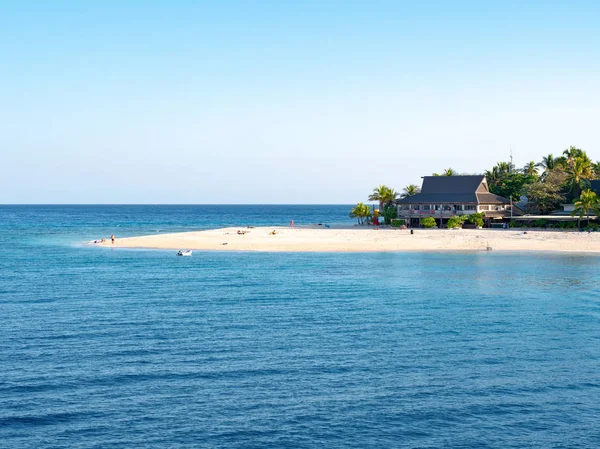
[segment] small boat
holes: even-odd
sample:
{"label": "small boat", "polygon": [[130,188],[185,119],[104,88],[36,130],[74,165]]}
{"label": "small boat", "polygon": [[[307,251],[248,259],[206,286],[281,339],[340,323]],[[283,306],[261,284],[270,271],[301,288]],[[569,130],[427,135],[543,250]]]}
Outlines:
{"label": "small boat", "polygon": [[177,256],[192,256],[192,250],[180,250],[177,252]]}

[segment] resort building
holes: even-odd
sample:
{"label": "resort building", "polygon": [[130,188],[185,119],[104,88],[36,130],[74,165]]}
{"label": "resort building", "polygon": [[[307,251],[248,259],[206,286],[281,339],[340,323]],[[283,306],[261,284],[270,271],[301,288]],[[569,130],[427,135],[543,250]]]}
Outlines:
{"label": "resort building", "polygon": [[418,226],[421,219],[429,216],[435,218],[441,228],[451,216],[462,215],[477,213],[484,213],[486,225],[490,226],[493,222],[502,223],[506,219],[510,219],[513,213],[523,213],[512,205],[509,199],[490,193],[485,176],[481,175],[471,175],[467,176],[424,176],[421,193],[397,200],[398,217],[407,220],[410,226]]}

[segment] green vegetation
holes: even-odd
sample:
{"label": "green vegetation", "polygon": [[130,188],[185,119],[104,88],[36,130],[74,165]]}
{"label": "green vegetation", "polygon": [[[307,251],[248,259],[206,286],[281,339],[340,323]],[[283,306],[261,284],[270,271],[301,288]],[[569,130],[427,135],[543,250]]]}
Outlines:
{"label": "green vegetation", "polygon": [[379,210],[383,211],[385,205],[389,205],[393,203],[396,199],[398,195],[395,190],[388,187],[384,185],[380,185],[376,187],[368,198],[369,201],[375,201],[379,202]]}
{"label": "green vegetation", "polygon": [[[530,161],[519,169],[511,162],[500,161],[494,167],[484,172],[491,193],[510,199],[528,214],[546,215],[559,208],[562,203],[581,203],[581,209],[589,203],[589,197],[583,194],[590,189],[590,181],[600,179],[600,161],[593,162],[584,150],[571,146],[556,157],[551,153],[542,157],[540,162]],[[400,195],[393,189],[382,184],[375,188],[367,200],[379,202],[379,210],[386,224],[390,224],[398,215],[394,203],[398,196],[406,198],[420,193],[420,188],[414,184],[408,184]],[[596,206],[577,210],[580,220],[586,216],[590,222],[590,215],[596,215]],[[466,220],[477,226],[483,226],[483,214],[471,214]],[[351,216],[358,219],[359,223],[369,222],[370,215],[356,215],[356,208],[352,211]],[[455,176],[459,173],[452,168],[447,168],[440,174],[434,173],[433,176]],[[448,227],[458,227],[463,224],[451,216]],[[521,202],[521,197],[526,197],[526,201]]]}
{"label": "green vegetation", "polygon": [[560,205],[566,201],[566,190],[562,187],[566,184],[567,175],[565,171],[561,166],[545,172],[545,173],[535,181],[525,186],[522,193],[528,198],[529,205],[527,212],[546,214],[556,210]]}
{"label": "green vegetation", "polygon": [[446,168],[441,174],[435,173],[433,173],[433,176],[456,176],[457,174],[455,170],[451,168]]}
{"label": "green vegetation", "polygon": [[573,222],[560,222],[558,227],[562,229],[573,229],[577,228],[577,223]]}
{"label": "green vegetation", "polygon": [[385,224],[391,225],[392,221],[392,220],[397,218],[397,207],[394,205],[386,205],[385,207],[384,205],[384,210],[383,215]]}
{"label": "green vegetation", "polygon": [[577,215],[579,218],[579,222],[585,215],[587,218],[587,226],[590,227],[590,212],[596,215],[600,214],[600,204],[599,199],[595,193],[588,189],[582,192],[580,196],[578,201],[575,202],[575,209],[571,215],[573,216]]}
{"label": "green vegetation", "polygon": [[484,213],[476,213],[465,216],[467,217],[466,219],[469,223],[474,224],[478,227],[482,227],[484,226],[484,222],[483,217],[484,219]]}
{"label": "green vegetation", "polygon": [[415,195],[421,192],[421,188],[414,184],[409,184],[408,186],[404,187],[402,194],[399,196],[402,198],[407,198]]}
{"label": "green vegetation", "polygon": [[391,226],[395,228],[397,228],[401,227],[405,224],[405,220],[403,219],[392,219],[391,222]]}
{"label": "green vegetation", "polygon": [[[492,169],[485,172],[489,188],[492,193],[517,201],[524,195],[528,200],[526,213],[546,214],[560,207],[561,203],[573,201],[579,197],[581,192],[589,188],[589,180],[600,179],[600,162],[593,163],[586,152],[571,145],[559,158],[550,153],[542,158],[541,162],[536,164],[532,161],[528,163],[521,169],[516,169],[512,163],[506,162],[498,162]],[[540,175],[537,167],[543,170]]]}
{"label": "green vegetation", "polygon": [[518,201],[522,193],[524,186],[533,182],[537,179],[537,175],[530,175],[515,169],[513,164],[505,162],[499,162],[494,168],[485,172],[489,188],[492,193],[511,199],[514,201]]}
{"label": "green vegetation", "polygon": [[434,218],[432,217],[427,217],[420,220],[421,225],[426,228],[433,228],[437,226],[437,224]]}
{"label": "green vegetation", "polygon": [[462,228],[467,216],[463,215],[464,216],[452,216],[452,217],[448,219],[447,226],[448,229],[458,228]]}
{"label": "green vegetation", "polygon": [[356,218],[359,224],[363,224],[368,221],[371,216],[371,210],[369,206],[360,202],[353,208],[349,215],[352,218]]}

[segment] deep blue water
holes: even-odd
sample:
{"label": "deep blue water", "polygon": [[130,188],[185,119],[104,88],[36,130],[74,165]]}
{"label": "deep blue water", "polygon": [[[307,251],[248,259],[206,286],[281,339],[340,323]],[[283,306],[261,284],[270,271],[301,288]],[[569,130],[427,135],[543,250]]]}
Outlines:
{"label": "deep blue water", "polygon": [[348,206],[0,206],[0,447],[35,448],[225,447],[229,448],[398,447],[455,448],[600,447],[600,258],[595,256],[482,253],[283,254],[273,253],[195,252],[192,258],[177,258],[172,251],[120,250],[89,247],[78,243],[114,233],[119,236],[244,224],[331,223],[348,222]]}

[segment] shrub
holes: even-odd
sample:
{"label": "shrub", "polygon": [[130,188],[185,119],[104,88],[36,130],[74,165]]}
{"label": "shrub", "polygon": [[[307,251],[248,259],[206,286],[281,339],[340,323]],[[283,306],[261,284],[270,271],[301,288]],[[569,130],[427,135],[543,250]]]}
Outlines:
{"label": "shrub", "polygon": [[513,228],[514,227],[521,227],[523,226],[522,223],[520,223],[514,220],[513,220],[509,222],[509,227]]}
{"label": "shrub", "polygon": [[454,228],[461,228],[465,220],[464,216],[453,216],[448,220],[447,224],[447,228],[451,229]]}
{"label": "shrub", "polygon": [[484,215],[483,213],[474,213],[467,216],[467,220],[471,223],[474,224],[479,227],[483,227],[484,223],[483,219]]}
{"label": "shrub", "polygon": [[571,221],[569,222],[560,222],[558,226],[559,228],[564,229],[573,229],[577,228],[577,222]]}
{"label": "shrub", "polygon": [[393,220],[397,218],[397,207],[392,205],[389,205],[384,207],[384,214],[383,212],[384,220],[385,224],[391,224]]}
{"label": "shrub", "polygon": [[434,218],[432,217],[428,217],[421,219],[421,221],[420,222],[423,227],[427,228],[431,228],[436,227],[437,224]]}
{"label": "shrub", "polygon": [[391,226],[393,227],[397,227],[397,228],[401,227],[405,224],[405,220],[403,219],[391,219]]}
{"label": "shrub", "polygon": [[540,219],[533,221],[533,222],[532,226],[542,228],[547,226],[548,222],[546,219]]}

